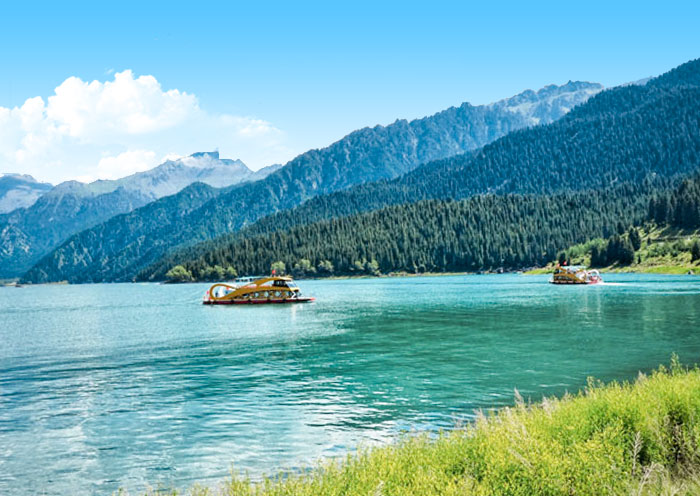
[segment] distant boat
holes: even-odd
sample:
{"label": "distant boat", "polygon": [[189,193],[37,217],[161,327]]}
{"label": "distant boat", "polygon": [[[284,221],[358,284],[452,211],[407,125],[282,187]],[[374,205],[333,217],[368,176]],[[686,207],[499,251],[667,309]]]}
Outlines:
{"label": "distant boat", "polygon": [[596,284],[602,282],[602,278],[597,270],[587,270],[582,266],[562,266],[557,264],[550,282],[554,284]]}
{"label": "distant boat", "polygon": [[314,301],[313,297],[302,296],[300,290],[291,277],[271,276],[249,281],[245,279],[241,279],[242,284],[234,285],[223,283],[214,284],[204,295],[203,304],[259,304],[274,303],[278,304],[289,303],[300,303]]}

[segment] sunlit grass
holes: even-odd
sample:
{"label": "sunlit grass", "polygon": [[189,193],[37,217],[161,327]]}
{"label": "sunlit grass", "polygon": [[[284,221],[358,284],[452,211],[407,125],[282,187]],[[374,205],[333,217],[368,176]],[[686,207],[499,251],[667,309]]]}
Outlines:
{"label": "sunlit grass", "polygon": [[668,265],[634,264],[629,266],[609,268],[604,272],[635,273],[659,274],[672,275],[700,274],[700,267],[696,267],[684,265]]}
{"label": "sunlit grass", "polygon": [[[651,224],[638,229],[642,239],[642,244],[639,250],[635,252],[634,262],[629,265],[621,265],[615,264],[605,267],[597,268],[602,272],[668,274],[673,275],[690,274],[700,274],[700,260],[692,261],[690,252],[691,244],[700,238],[700,232],[696,230],[687,230],[665,226],[661,227]],[[591,266],[591,249],[593,245],[603,243],[602,239],[598,238],[567,248],[566,253],[572,265]],[[533,275],[552,273],[555,267],[555,262],[551,262],[544,267],[530,270],[524,274]]]}
{"label": "sunlit grass", "polygon": [[640,374],[634,383],[602,385],[591,380],[583,392],[558,399],[549,398],[533,405],[523,402],[517,394],[515,406],[479,416],[475,423],[432,438],[426,435],[408,436],[391,446],[363,450],[344,459],[325,462],[305,473],[282,474],[255,482],[234,476],[215,489],[194,488],[183,494],[202,495],[433,495],[543,495],[672,494],[681,495],[700,494],[700,370],[682,368],[674,358],[670,368],[661,368],[648,376]]}
{"label": "sunlit grass", "polygon": [[537,275],[552,274],[554,271],[554,266],[555,265],[551,264],[544,267],[531,269],[524,272],[523,273],[523,274],[528,275]]}

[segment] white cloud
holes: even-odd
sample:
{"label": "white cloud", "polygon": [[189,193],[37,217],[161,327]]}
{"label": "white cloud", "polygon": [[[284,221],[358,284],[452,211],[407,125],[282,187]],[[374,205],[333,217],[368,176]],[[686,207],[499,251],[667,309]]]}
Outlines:
{"label": "white cloud", "polygon": [[55,95],[49,97],[46,109],[46,117],[57,125],[62,132],[70,136],[88,140],[105,136],[139,134],[152,132],[176,126],[199,110],[196,98],[192,95],[176,90],[163,91],[154,76],[141,76],[135,79],[130,70],[115,74],[114,80],[103,83],[96,81],[89,83],[75,77],[67,78],[55,91]]}
{"label": "white cloud", "polygon": [[120,177],[156,166],[165,157],[182,156],[197,151],[220,150],[222,156],[240,159],[254,169],[277,162],[285,162],[295,154],[286,146],[284,133],[268,122],[256,118],[210,113],[200,108],[195,95],[175,89],[164,90],[154,76],[135,76],[130,70],[114,73],[114,80],[86,82],[76,77],[68,78],[56,88],[54,94],[45,99],[41,97],[28,98],[22,106],[11,108],[0,107],[0,172],[18,172],[31,174],[41,180],[58,181],[75,178],[86,180]]}

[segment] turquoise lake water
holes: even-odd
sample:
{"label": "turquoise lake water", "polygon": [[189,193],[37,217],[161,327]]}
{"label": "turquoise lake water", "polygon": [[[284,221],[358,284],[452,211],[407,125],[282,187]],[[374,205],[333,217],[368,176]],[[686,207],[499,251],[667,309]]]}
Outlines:
{"label": "turquoise lake water", "polygon": [[248,471],[251,476],[308,466],[320,458],[341,455],[359,445],[390,443],[404,431],[448,428],[473,416],[474,410],[512,404],[514,387],[533,400],[582,388],[588,375],[603,379],[628,379],[668,361],[674,351],[687,363],[700,362],[700,277],[688,276],[608,275],[604,286],[558,287],[547,284],[547,277],[508,274],[299,282],[303,292],[318,297],[312,304],[218,307],[200,305],[206,285],[133,284],[0,288],[0,494],[109,494],[122,486],[133,494],[152,486],[187,488],[196,482],[214,486],[232,471]]}

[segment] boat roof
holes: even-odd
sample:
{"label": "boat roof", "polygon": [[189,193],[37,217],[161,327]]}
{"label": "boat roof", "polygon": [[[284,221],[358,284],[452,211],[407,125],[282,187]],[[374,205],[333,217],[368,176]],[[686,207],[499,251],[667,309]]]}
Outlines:
{"label": "boat roof", "polygon": [[292,280],[292,277],[288,276],[266,275],[263,276],[259,275],[254,276],[241,276],[236,278],[236,281],[243,281],[241,280],[250,281],[254,281],[262,279],[283,280]]}
{"label": "boat roof", "polygon": [[251,281],[248,285],[260,285],[272,281],[280,281],[291,282],[293,281],[292,277],[286,276],[263,276]]}

